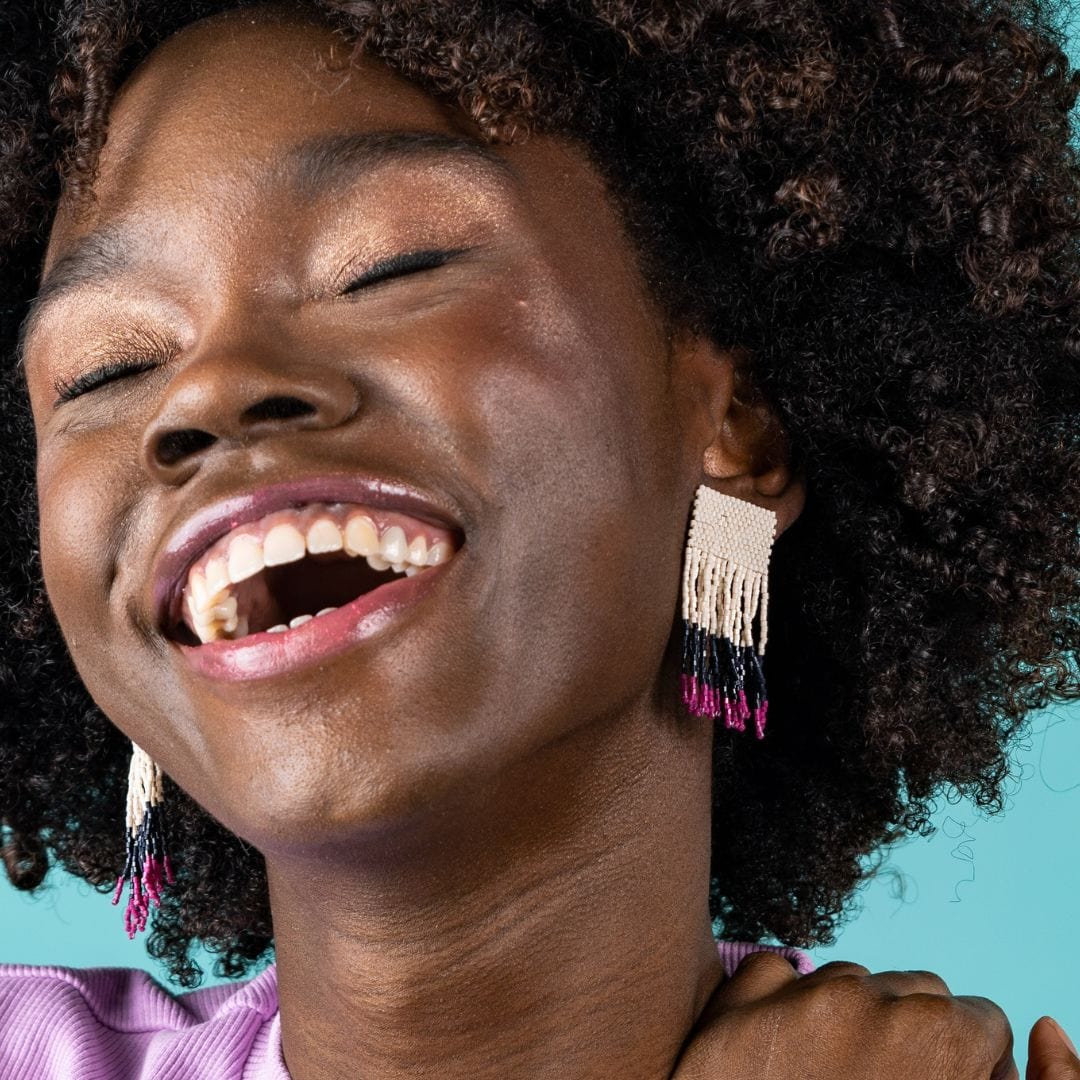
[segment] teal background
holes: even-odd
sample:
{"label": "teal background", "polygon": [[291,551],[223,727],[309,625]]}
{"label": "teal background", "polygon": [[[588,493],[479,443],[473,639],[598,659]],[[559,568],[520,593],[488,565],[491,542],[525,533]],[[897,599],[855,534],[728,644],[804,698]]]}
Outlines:
{"label": "teal background", "polygon": [[[939,830],[929,839],[914,838],[894,849],[874,880],[858,893],[855,915],[840,931],[836,945],[812,951],[815,962],[850,959],[874,969],[931,969],[944,977],[954,993],[988,996],[1004,1007],[1015,1029],[1017,1062],[1024,1068],[1027,1031],[1044,1012],[1056,1017],[1080,1045],[1080,931],[1077,921],[1080,882],[1080,704],[1036,713],[1015,751],[1006,813],[987,819],[969,804],[942,797],[934,820]],[[75,966],[117,965],[143,968],[167,983],[165,971],[146,955],[143,940],[128,942],[123,931],[121,910],[80,881],[57,873],[35,897],[17,893],[0,877],[0,961]],[[1070,29],[1074,65],[1080,55],[1080,22],[1073,20]],[[211,975],[212,957],[202,957],[208,984],[222,981]]]}
{"label": "teal background", "polygon": [[1015,768],[1004,813],[988,818],[979,815],[969,803],[941,801],[935,820],[939,832],[929,839],[913,838],[893,850],[880,874],[858,894],[862,910],[839,934],[836,946],[811,952],[817,962],[849,958],[874,970],[929,969],[943,976],[954,994],[975,994],[991,998],[1004,1008],[1013,1025],[1018,1064],[1025,1067],[1028,1032],[1039,1015],[1050,1014],[1080,1043],[1080,911],[1080,706],[1070,705],[1035,714],[1014,755]]}

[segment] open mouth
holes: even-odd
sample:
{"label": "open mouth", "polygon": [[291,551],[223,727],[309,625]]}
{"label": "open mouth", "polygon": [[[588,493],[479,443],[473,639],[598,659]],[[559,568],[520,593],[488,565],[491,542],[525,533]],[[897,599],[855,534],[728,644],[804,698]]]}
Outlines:
{"label": "open mouth", "polygon": [[240,525],[216,541],[190,567],[169,628],[170,636],[183,645],[196,646],[224,640],[235,641],[257,633],[284,633],[326,615],[399,578],[424,573],[454,557],[459,541],[453,532],[397,512],[344,503],[313,503],[272,512],[260,520]]}

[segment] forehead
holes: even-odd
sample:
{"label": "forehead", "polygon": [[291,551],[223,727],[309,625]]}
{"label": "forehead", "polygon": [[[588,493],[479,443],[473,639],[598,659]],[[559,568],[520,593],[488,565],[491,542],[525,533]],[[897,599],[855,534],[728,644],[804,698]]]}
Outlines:
{"label": "forehead", "polygon": [[[586,149],[570,138],[543,134],[495,147],[461,109],[436,100],[372,55],[354,56],[353,44],[322,23],[260,7],[193,23],[158,47],[123,85],[109,113],[108,135],[89,202],[62,201],[54,219],[39,288],[21,327],[19,351],[29,371],[65,350],[78,314],[110,326],[117,308],[168,301],[170,311],[219,310],[222,297],[284,297],[311,267],[358,256],[352,242],[389,249],[399,242],[432,243],[431,232],[493,229],[546,266],[573,266],[582,277],[639,293],[644,285],[619,206]],[[386,175],[379,165],[403,165]]]}
{"label": "forehead", "polygon": [[[284,179],[298,181],[331,180],[335,165],[344,169],[366,157],[373,161],[386,147],[386,140],[349,140],[347,136],[386,132],[413,132],[449,150],[454,145],[496,162],[499,155],[486,146],[461,112],[437,101],[372,56],[354,57],[351,43],[321,22],[259,7],[193,23],[158,47],[123,85],[110,111],[108,136],[90,204],[75,206],[62,201],[55,220],[45,263],[45,273],[74,241],[117,220],[135,220],[183,209],[194,201],[222,220],[232,204],[247,201],[260,186]],[[325,152],[332,139],[341,153]]]}
{"label": "forehead", "polygon": [[[90,200],[62,200],[53,221],[38,290],[20,329],[19,355],[30,368],[53,327],[69,323],[70,303],[86,310],[86,296],[103,297],[108,283],[118,283],[118,297],[134,284],[143,291],[163,282],[217,296],[225,279],[259,292],[275,287],[283,260],[304,258],[314,237],[363,228],[371,237],[380,224],[401,239],[425,220],[495,220],[548,246],[563,244],[560,260],[597,251],[599,257],[625,245],[622,218],[588,152],[571,140],[546,134],[499,146],[488,143],[462,109],[437,101],[372,55],[354,56],[353,43],[318,21],[259,7],[193,23],[160,45],[124,83],[110,109],[108,132]],[[377,171],[386,164],[401,166],[388,176]]]}

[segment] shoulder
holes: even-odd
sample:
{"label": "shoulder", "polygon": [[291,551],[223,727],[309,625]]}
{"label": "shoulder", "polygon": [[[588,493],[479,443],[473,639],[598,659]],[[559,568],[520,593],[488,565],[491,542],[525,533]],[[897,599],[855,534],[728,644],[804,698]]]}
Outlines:
{"label": "shoulder", "polygon": [[226,1080],[289,1080],[281,1057],[275,972],[271,967],[249,982],[173,995],[142,970],[119,968],[81,969],[0,964],[0,1078],[119,1080],[169,1075]]}

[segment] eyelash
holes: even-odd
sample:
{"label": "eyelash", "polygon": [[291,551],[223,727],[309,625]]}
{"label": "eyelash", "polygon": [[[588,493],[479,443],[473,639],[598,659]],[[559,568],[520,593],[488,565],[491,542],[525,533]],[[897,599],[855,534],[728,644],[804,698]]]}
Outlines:
{"label": "eyelash", "polygon": [[[375,264],[345,286],[340,295],[348,295],[362,288],[378,284],[400,276],[442,266],[466,249],[426,250],[396,255]],[[108,383],[147,372],[159,366],[168,356],[161,356],[154,359],[127,360],[123,358],[113,359],[90,371],[69,379],[58,380],[54,385],[58,404],[69,402]],[[139,350],[144,358],[147,350]]]}
{"label": "eyelash", "polygon": [[465,249],[432,249],[401,254],[390,257],[365,270],[359,277],[351,281],[342,291],[342,295],[347,295],[362,287],[366,287],[407,274],[441,267],[455,257],[463,253]]}
{"label": "eyelash", "polygon": [[152,361],[143,359],[135,361],[119,359],[110,361],[92,370],[70,379],[59,380],[53,385],[57,395],[57,405],[70,401],[103,385],[121,378],[137,375],[160,366],[161,359]]}

